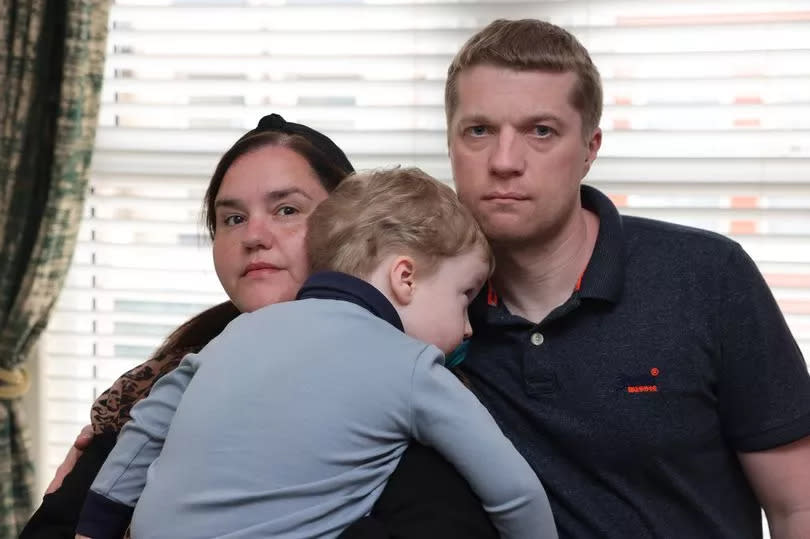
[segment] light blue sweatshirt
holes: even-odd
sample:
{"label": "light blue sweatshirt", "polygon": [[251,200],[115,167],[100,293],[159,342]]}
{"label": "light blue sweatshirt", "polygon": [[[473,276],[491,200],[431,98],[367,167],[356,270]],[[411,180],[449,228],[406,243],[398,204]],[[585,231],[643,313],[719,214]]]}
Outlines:
{"label": "light blue sweatshirt", "polygon": [[147,398],[133,408],[131,418],[92,486],[78,531],[99,534],[105,525],[105,502],[135,507],[131,530],[135,538],[332,538],[371,510],[411,439],[436,448],[463,475],[480,498],[503,539],[534,539],[557,538],[547,498],[538,478],[477,399],[445,367],[441,351],[404,334],[397,312],[377,290],[364,282],[342,274],[328,273],[313,277],[302,291],[302,300],[274,305],[237,318],[198,354],[187,355],[177,369],[160,380]]}

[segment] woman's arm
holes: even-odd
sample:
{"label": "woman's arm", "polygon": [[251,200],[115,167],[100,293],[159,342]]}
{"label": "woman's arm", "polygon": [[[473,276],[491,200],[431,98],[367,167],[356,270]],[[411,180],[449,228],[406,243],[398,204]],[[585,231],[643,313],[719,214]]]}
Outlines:
{"label": "woman's arm", "polygon": [[64,461],[58,466],[54,477],[45,490],[45,494],[51,494],[60,488],[65,477],[74,467],[84,451],[88,448],[94,437],[93,425],[85,425],[80,432],[67,454]]}
{"label": "woman's arm", "polygon": [[373,508],[371,515],[356,522],[341,534],[340,539],[497,539],[498,535],[480,501],[464,478],[434,449],[413,442],[409,446]]}
{"label": "woman's arm", "polygon": [[131,407],[149,393],[155,382],[178,365],[182,357],[164,354],[154,357],[125,373],[94,402],[92,409],[92,425],[83,428],[48,487],[42,502],[22,531],[21,539],[48,539],[73,538],[83,504],[91,485],[102,465],[114,446],[120,429],[129,421]]}
{"label": "woman's arm", "polygon": [[60,487],[45,496],[40,506],[26,525],[21,534],[19,539],[73,539],[79,515],[87,493],[100,468],[116,442],[116,432],[107,432],[94,436],[71,470],[65,475]]}
{"label": "woman's arm", "polygon": [[65,476],[71,471],[84,451],[90,444],[95,434],[112,432],[117,434],[130,419],[130,411],[133,406],[148,394],[154,382],[178,366],[182,356],[164,354],[152,358],[125,373],[114,382],[112,386],[102,393],[91,407],[91,424],[82,429],[63,461],[57,469],[54,477],[46,489],[44,494],[50,494],[59,489]]}
{"label": "woman's arm", "polygon": [[[210,308],[190,319],[171,334],[149,360],[125,373],[106,391],[97,399],[92,408],[92,432],[103,440],[90,442],[80,435],[64,462],[59,468],[40,507],[24,529],[22,538],[73,538],[80,511],[91,484],[115,442],[117,435],[130,418],[131,408],[149,393],[157,380],[173,370],[187,353],[197,352],[240,313],[231,302],[226,302]],[[81,454],[85,442],[90,444],[86,450],[91,451],[90,455]]]}
{"label": "woman's arm", "polygon": [[136,503],[146,483],[148,469],[161,451],[172,420],[183,395],[199,366],[200,357],[196,354],[188,354],[174,371],[159,380],[152,389],[148,397],[139,402],[132,410],[132,420],[126,424],[119,436],[116,444],[94,481],[84,503],[77,529],[78,534],[94,537],[111,537],[122,535],[127,528]]}

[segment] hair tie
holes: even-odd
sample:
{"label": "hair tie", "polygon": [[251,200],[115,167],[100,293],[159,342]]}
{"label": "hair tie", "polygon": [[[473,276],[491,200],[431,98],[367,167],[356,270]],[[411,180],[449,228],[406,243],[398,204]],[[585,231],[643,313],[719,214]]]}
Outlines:
{"label": "hair tie", "polygon": [[272,113],[272,114],[264,116],[259,122],[257,126],[257,130],[271,130],[287,132],[287,122],[283,117],[276,113]]}

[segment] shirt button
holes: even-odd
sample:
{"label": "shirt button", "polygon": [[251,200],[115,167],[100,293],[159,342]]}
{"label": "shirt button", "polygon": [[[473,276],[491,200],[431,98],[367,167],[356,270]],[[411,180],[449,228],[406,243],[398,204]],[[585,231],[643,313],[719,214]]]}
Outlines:
{"label": "shirt button", "polygon": [[544,341],[544,337],[541,333],[537,332],[531,335],[530,340],[532,344],[536,346],[540,346]]}

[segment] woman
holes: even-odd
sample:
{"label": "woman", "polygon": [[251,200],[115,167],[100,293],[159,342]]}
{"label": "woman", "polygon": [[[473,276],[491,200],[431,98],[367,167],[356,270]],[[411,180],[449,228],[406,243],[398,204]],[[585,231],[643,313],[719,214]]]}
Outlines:
{"label": "woman", "polygon": [[[304,245],[307,216],[353,168],[343,152],[326,136],[303,125],[286,122],[275,113],[262,119],[257,127],[243,136],[223,155],[213,175],[204,200],[206,224],[213,242],[214,269],[230,300],[203,312],[176,329],[149,361],[123,375],[92,407],[92,423],[94,436],[58,489],[47,496],[24,530],[20,538],[72,538],[84,498],[96,473],[114,444],[118,432],[129,419],[130,408],[148,393],[155,381],[176,367],[186,353],[198,351],[236,316],[278,302],[292,300],[308,273]],[[497,537],[491,523],[470,489],[448,464],[433,451],[415,445],[407,451],[374,509],[373,515],[346,530],[344,538],[421,537]]]}

